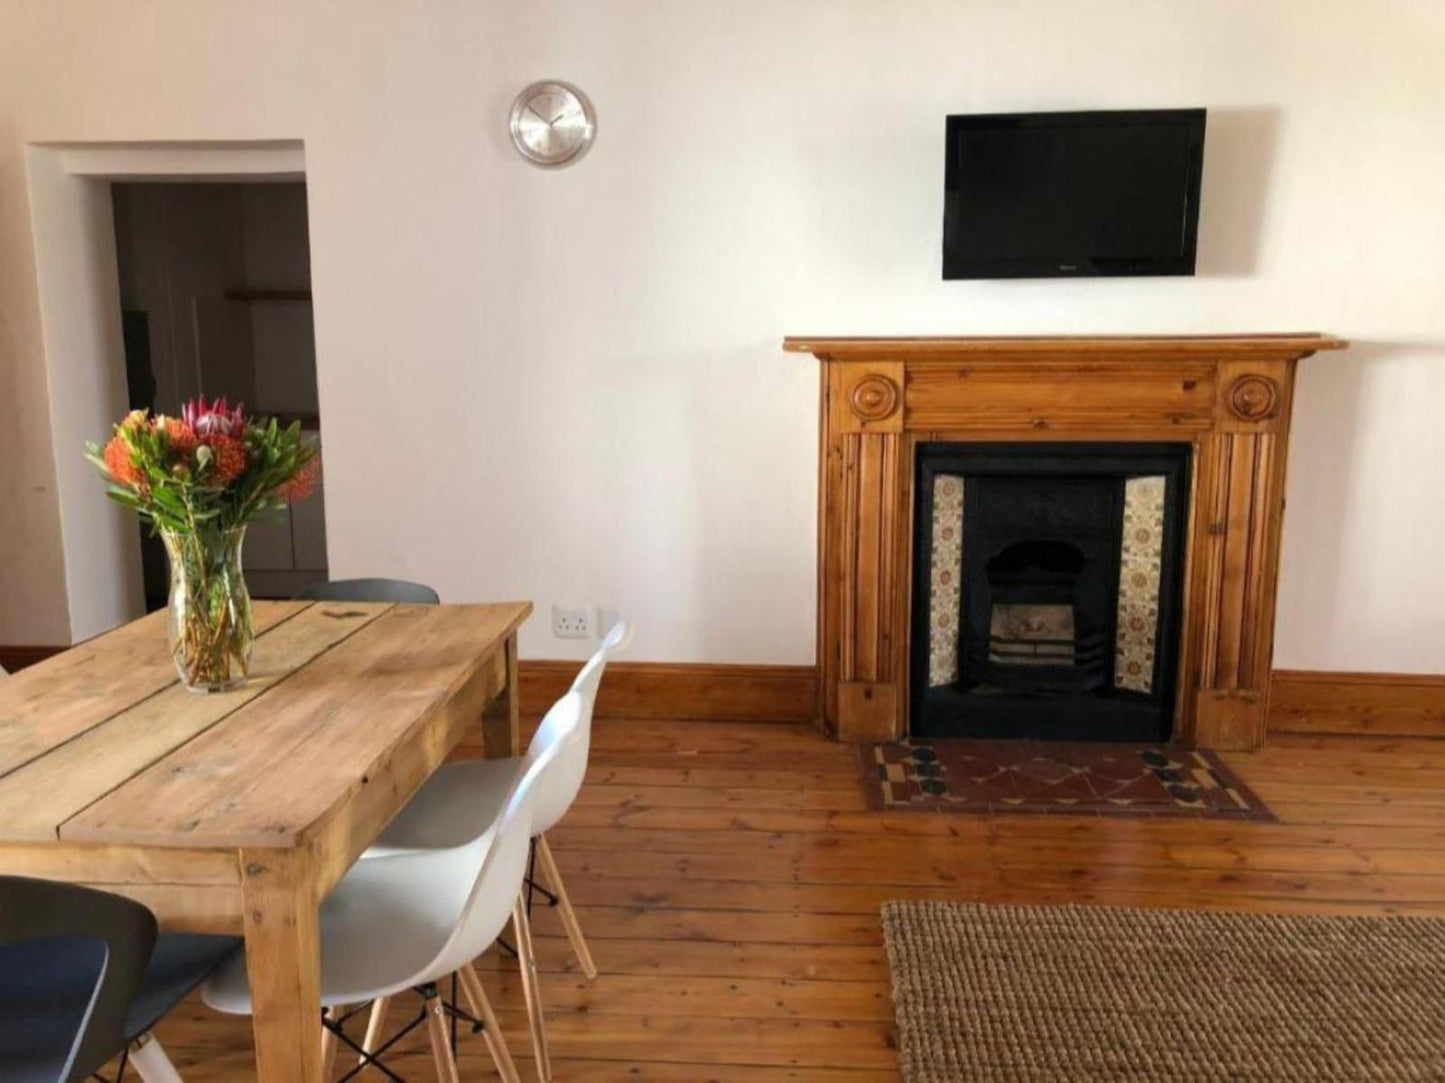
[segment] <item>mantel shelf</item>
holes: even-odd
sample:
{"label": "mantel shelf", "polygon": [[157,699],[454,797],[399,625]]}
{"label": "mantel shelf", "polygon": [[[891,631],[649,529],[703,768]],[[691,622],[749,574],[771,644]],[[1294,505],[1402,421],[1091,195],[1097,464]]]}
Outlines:
{"label": "mantel shelf", "polygon": [[1205,355],[1216,358],[1245,358],[1254,356],[1287,354],[1298,358],[1323,350],[1339,350],[1348,347],[1347,340],[1316,332],[1288,332],[1284,333],[1180,336],[1117,335],[1113,336],[1069,336],[939,337],[935,336],[869,337],[789,336],[783,342],[784,351],[816,354],[822,360],[860,359],[886,356],[894,358],[963,355],[1012,355],[1068,353],[1074,355],[1167,353],[1173,355]]}

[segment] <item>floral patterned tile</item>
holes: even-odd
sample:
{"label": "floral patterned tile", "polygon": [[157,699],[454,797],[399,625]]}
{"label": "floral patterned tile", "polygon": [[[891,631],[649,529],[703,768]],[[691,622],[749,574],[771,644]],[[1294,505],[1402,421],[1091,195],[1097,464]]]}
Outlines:
{"label": "floral patterned tile", "polygon": [[1125,486],[1115,647],[1115,687],[1147,694],[1153,690],[1162,561],[1166,478],[1158,476],[1127,479]]}
{"label": "floral patterned tile", "polygon": [[964,499],[964,478],[952,475],[939,475],[934,478],[931,532],[929,619],[929,683],[932,688],[958,680],[958,647],[960,620]]}

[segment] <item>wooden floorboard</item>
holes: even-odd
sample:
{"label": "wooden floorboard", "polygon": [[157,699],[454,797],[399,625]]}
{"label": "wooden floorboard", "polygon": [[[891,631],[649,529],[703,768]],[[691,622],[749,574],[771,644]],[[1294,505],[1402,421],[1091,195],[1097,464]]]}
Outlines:
{"label": "wooden floorboard", "polygon": [[[550,837],[602,974],[591,984],[579,975],[553,911],[536,916],[537,946],[558,1083],[880,1083],[896,1081],[895,1032],[877,907],[887,899],[904,897],[1034,903],[1086,903],[1302,913],[1396,913],[1445,916],[1445,740],[1274,734],[1264,751],[1223,757],[1278,815],[1278,823],[1007,815],[990,817],[869,811],[856,781],[856,752],[800,726],[607,720],[598,723],[588,780],[576,807]],[[192,999],[158,1030],[188,1083],[253,1080],[248,1023],[215,1015]],[[524,1077],[534,1080],[516,966],[493,953],[478,964]],[[432,1079],[431,1061],[421,1042],[406,1042],[393,1067],[408,1079]],[[462,1078],[495,1078],[479,1037],[462,1036]]]}

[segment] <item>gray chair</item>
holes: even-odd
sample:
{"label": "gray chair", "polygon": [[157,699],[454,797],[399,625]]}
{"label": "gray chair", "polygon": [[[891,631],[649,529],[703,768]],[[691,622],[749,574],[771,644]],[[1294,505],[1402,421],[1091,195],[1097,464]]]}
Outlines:
{"label": "gray chair", "polygon": [[300,600],[344,602],[385,602],[434,605],[439,604],[440,598],[435,590],[425,585],[403,580],[383,578],[356,578],[315,583],[295,596]]}
{"label": "gray chair", "polygon": [[156,920],[146,907],[123,897],[74,885],[27,878],[0,876],[0,1078],[9,1083],[79,1083],[129,1047],[130,1062],[146,1082],[180,1080],[164,1051],[148,1034],[153,1026],[241,946],[237,938],[178,934],[157,936]]}

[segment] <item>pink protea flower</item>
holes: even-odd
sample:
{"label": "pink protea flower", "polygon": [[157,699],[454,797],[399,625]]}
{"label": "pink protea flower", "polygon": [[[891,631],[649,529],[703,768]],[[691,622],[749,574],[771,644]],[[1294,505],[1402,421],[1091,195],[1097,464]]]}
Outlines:
{"label": "pink protea flower", "polygon": [[220,435],[240,437],[244,429],[245,422],[244,407],[238,403],[233,409],[224,396],[208,403],[204,395],[187,402],[182,406],[182,420],[197,437]]}

